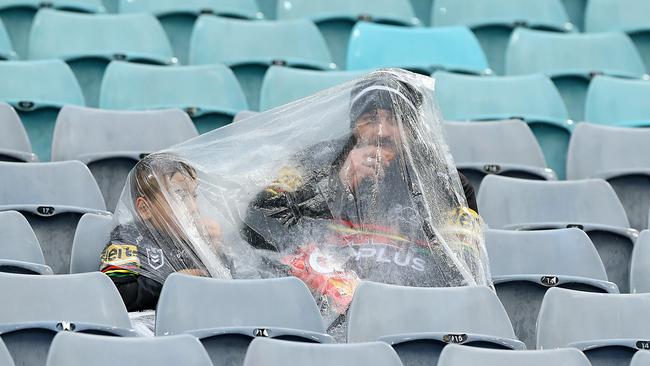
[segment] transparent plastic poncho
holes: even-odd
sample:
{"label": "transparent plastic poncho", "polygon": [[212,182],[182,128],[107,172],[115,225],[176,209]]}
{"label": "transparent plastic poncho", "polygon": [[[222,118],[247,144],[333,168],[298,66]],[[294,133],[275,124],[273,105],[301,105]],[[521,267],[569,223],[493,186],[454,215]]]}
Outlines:
{"label": "transparent plastic poncho", "polygon": [[342,322],[357,285],[361,280],[420,287],[437,287],[491,284],[480,218],[467,205],[460,179],[443,136],[441,116],[436,106],[433,79],[401,70],[391,69],[373,72],[361,78],[216,130],[164,151],[147,156],[132,171],[116,211],[116,231],[135,237],[139,259],[138,274],[162,281],[174,271],[220,278],[263,278],[293,276],[302,279],[314,295],[326,320],[331,323]]}

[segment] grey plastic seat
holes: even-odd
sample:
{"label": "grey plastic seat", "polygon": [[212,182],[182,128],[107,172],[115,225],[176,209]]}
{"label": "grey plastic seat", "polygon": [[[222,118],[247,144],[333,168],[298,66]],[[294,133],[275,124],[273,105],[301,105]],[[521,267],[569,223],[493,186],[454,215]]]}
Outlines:
{"label": "grey plastic seat", "polygon": [[112,60],[122,60],[136,62],[167,65],[176,63],[171,47],[163,28],[152,14],[90,15],[45,9],[37,12],[30,35],[29,44],[29,59],[48,59],[57,58],[66,61],[71,67],[80,83],[88,105],[94,107],[98,106],[100,84],[107,64]]}
{"label": "grey plastic seat", "polygon": [[445,120],[455,121],[468,120],[495,120],[515,118],[527,122],[538,140],[549,166],[562,178],[565,174],[566,152],[573,126],[561,96],[553,84],[547,77],[540,75],[493,77],[489,78],[440,72],[436,72],[433,76],[437,84],[436,95]]}
{"label": "grey plastic seat", "polygon": [[106,12],[101,0],[52,0],[48,1],[36,0],[0,0],[0,18],[5,24],[9,37],[17,53],[13,56],[19,56],[23,59],[27,57],[28,39],[34,16],[39,9],[47,7],[74,12],[87,13],[101,13]]}
{"label": "grey plastic seat", "polygon": [[506,121],[482,122],[447,122],[443,124],[446,139],[457,167],[471,182],[476,192],[478,192],[482,179],[489,174],[495,174],[526,179],[545,180],[557,180],[555,173],[547,168],[544,156],[535,137],[529,127],[520,120],[508,120]]}
{"label": "grey plastic seat", "polygon": [[14,366],[14,364],[13,360],[9,351],[4,344],[4,343],[0,338],[0,363],[1,365],[10,366]]}
{"label": "grey plastic seat", "polygon": [[632,39],[639,50],[646,66],[646,68],[650,73],[650,25],[644,15],[650,13],[650,3],[643,0],[628,0],[624,1],[610,0],[589,0],[585,13],[585,28],[587,32],[620,31],[626,32]]}
{"label": "grey plastic seat", "polygon": [[298,100],[316,93],[320,91],[358,78],[366,73],[359,71],[324,71],[297,69],[285,67],[273,66],[268,69],[265,75],[261,86],[260,99],[260,110],[264,111]]}
{"label": "grey plastic seat", "polygon": [[415,15],[409,0],[374,0],[370,3],[366,0],[332,0],[324,1],[302,0],[284,0],[277,2],[276,16],[278,20],[301,19],[309,19],[316,23],[328,44],[329,49],[333,57],[334,62],[343,69],[346,61],[348,44],[353,27],[359,21],[409,26],[420,26],[420,21]]}
{"label": "grey plastic seat", "polygon": [[456,345],[450,345],[443,350],[437,366],[467,366],[471,365],[484,366],[516,365],[537,366],[559,365],[568,366],[591,366],[588,359],[580,351],[573,349],[566,349],[546,350],[540,351],[536,350],[522,351],[498,350],[485,349],[474,347],[467,347]]}
{"label": "grey plastic seat", "polygon": [[0,212],[0,231],[2,234],[2,239],[0,239],[0,272],[16,273],[21,274],[52,274],[52,269],[45,265],[44,258],[38,241],[29,223],[19,212],[13,211],[7,211],[5,212]]}
{"label": "grey plastic seat", "polygon": [[639,237],[635,245],[632,255],[630,274],[630,293],[650,293],[650,231],[647,230],[640,233]]}
{"label": "grey plastic seat", "polygon": [[524,1],[508,0],[436,0],[432,15],[431,23],[435,26],[465,26],[470,27],[479,40],[493,70],[496,74],[503,74],[504,68],[504,56],[508,41],[514,28],[519,27],[548,30],[560,32],[568,32],[574,30],[574,26],[570,22],[561,0],[530,0]]}
{"label": "grey plastic seat", "polygon": [[525,344],[517,340],[505,309],[493,291],[486,287],[424,288],[406,287],[367,282],[363,282],[357,288],[348,313],[348,342],[353,343],[375,341],[382,341],[392,345],[399,355],[405,366],[414,365],[435,365],[442,350],[446,344],[455,343],[486,348],[509,349],[525,349]]}
{"label": "grey plastic seat", "polygon": [[[360,22],[354,27],[350,41],[346,65],[348,70],[370,70],[378,68],[397,67],[428,75],[437,70],[444,70],[483,75],[492,73],[480,44],[472,32],[466,27],[419,28],[413,27],[404,27]],[[387,51],[386,45],[390,45],[390,52]]]}
{"label": "grey plastic seat", "polygon": [[222,365],[242,365],[247,347],[252,339],[259,336],[307,342],[330,343],[332,338],[325,333],[325,325],[311,294],[303,282],[294,277],[258,280],[223,280],[194,277],[178,274],[172,274],[167,278],[160,296],[156,316],[156,335],[191,334],[199,338],[208,352],[215,366]]}
{"label": "grey plastic seat", "polygon": [[650,81],[646,80],[632,80],[603,76],[597,76],[591,83],[587,93],[585,108],[585,121],[592,123],[616,126],[629,127],[646,127],[650,126],[650,108],[647,101],[650,96]]}
{"label": "grey plastic seat", "polygon": [[617,285],[622,293],[628,292],[629,284],[629,266],[632,249],[638,235],[637,230],[631,229],[624,208],[613,189],[606,181],[599,179],[555,182],[523,180],[497,176],[487,176],[483,181],[477,198],[479,211],[489,227],[495,229],[542,230],[575,227],[586,232],[596,247],[605,267],[609,280]]}
{"label": "grey plastic seat", "polygon": [[0,61],[11,60],[16,59],[17,55],[15,51],[3,22],[2,21],[2,14],[0,9]]}
{"label": "grey plastic seat", "polygon": [[29,137],[34,153],[43,161],[49,160],[53,129],[59,109],[68,104],[77,105],[85,105],[85,100],[78,83],[71,69],[63,62],[59,60],[48,60],[44,61],[10,61],[0,62],[0,100],[13,106],[17,112]]}
{"label": "grey plastic seat", "polygon": [[218,16],[252,20],[264,18],[255,0],[185,0],[181,1],[175,0],[119,0],[119,13],[149,13],[154,15],[158,18],[166,32],[176,56],[181,64],[187,64],[189,52],[189,42],[196,19],[202,14],[212,14]]}
{"label": "grey plastic seat", "polygon": [[646,229],[648,220],[648,207],[650,207],[650,162],[647,158],[650,154],[650,130],[612,127],[582,123],[577,126],[571,141],[567,166],[568,174],[568,179],[600,178],[607,180],[614,189],[625,208],[631,227],[640,230]]}
{"label": "grey plastic seat", "polygon": [[49,163],[0,163],[0,211],[16,210],[20,212],[26,217],[37,236],[45,257],[45,262],[57,274],[68,273],[70,256],[73,238],[78,221],[83,214],[91,212],[101,214],[105,212],[105,204],[101,193],[89,169],[79,161]]}
{"label": "grey plastic seat", "polygon": [[[198,18],[191,38],[189,63],[195,65],[221,63],[230,67],[237,77],[245,93],[249,107],[253,110],[258,110],[261,84],[266,71],[272,64],[319,70],[330,70],[336,68],[323,37],[314,23],[304,19],[278,22],[234,20],[205,15]],[[224,38],[224,34],[230,35]]]}
{"label": "grey plastic seat", "polygon": [[11,296],[4,296],[0,304],[0,336],[6,345],[17,365],[45,365],[47,353],[53,337],[59,332],[66,331],[119,336],[135,336],[124,304],[114,284],[106,275],[98,272],[93,273],[70,275],[41,276],[10,274],[0,273],[0,291]]}
{"label": "grey plastic seat", "polygon": [[78,160],[87,165],[95,178],[102,192],[107,207],[111,212],[115,209],[128,175],[134,166],[144,155],[155,152],[198,136],[196,129],[186,113],[179,110],[141,111],[117,111],[67,106],[60,111],[54,133],[52,147],[52,161]]}
{"label": "grey plastic seat", "polygon": [[[51,366],[114,366],[117,360],[123,366],[175,366],[179,365],[196,366],[212,366],[210,359],[197,339],[188,335],[148,338],[150,337],[112,337],[64,332],[60,332],[52,342],[46,365]],[[115,355],[118,359],[108,356],[107,353]]]}
{"label": "grey plastic seat", "polygon": [[27,162],[33,162],[38,160],[37,156],[33,154],[30,142],[24,127],[16,111],[8,104],[0,102],[0,131],[3,131],[0,135],[0,161]]}
{"label": "grey plastic seat", "polygon": [[261,112],[257,112],[246,110],[245,111],[241,111],[236,114],[233,120],[233,122],[242,121],[240,120],[246,119],[250,117],[252,117],[260,113]]}
{"label": "grey plastic seat", "polygon": [[518,231],[488,230],[485,235],[492,277],[498,296],[507,311],[517,337],[526,343],[528,349],[535,349],[535,324],[544,294],[550,287],[560,287],[592,292],[618,293],[618,286],[608,281],[604,267],[596,249],[587,235],[579,229],[568,229],[537,231]]}
{"label": "grey plastic seat", "polygon": [[110,109],[146,110],[166,108],[180,108],[187,112],[193,119],[200,133],[207,132],[230,123],[237,112],[248,108],[245,96],[234,74],[228,67],[221,65],[185,66],[171,67],[144,65],[122,62],[112,62],[107,68],[102,84],[99,103],[101,108]]}
{"label": "grey plastic seat", "polygon": [[71,253],[70,266],[70,273],[74,273],[97,272],[100,266],[100,256],[106,246],[109,242],[111,232],[114,226],[113,215],[102,215],[87,213],[79,220],[74,237]]}
{"label": "grey plastic seat", "polygon": [[[585,97],[590,80],[593,76],[601,74],[631,78],[641,78],[645,72],[645,67],[639,53],[634,44],[626,34],[618,32],[585,34],[566,34],[525,29],[516,29],[512,36],[506,52],[506,75],[518,75],[536,73],[542,73],[552,78],[563,97],[571,118],[575,121],[583,121],[584,115]],[[556,57],[561,53],[563,57]]]}
{"label": "grey plastic seat", "polygon": [[640,351],[636,352],[630,363],[630,366],[646,366],[650,364],[650,352],[648,351]]}
{"label": "grey plastic seat", "polygon": [[637,316],[650,310],[650,294],[600,294],[557,288],[548,290],[543,300],[538,320],[537,337],[537,349],[548,349],[568,347],[580,349],[589,359],[592,365],[628,365],[634,353],[640,349],[646,349],[650,338],[650,322],[644,317]]}
{"label": "grey plastic seat", "polygon": [[381,342],[375,342],[355,344],[313,344],[258,338],[251,342],[243,366],[256,366],[260,365],[273,366],[285,366],[290,359],[291,364],[300,365],[323,366],[353,366],[362,365],[385,366],[402,366],[400,359],[390,346]]}

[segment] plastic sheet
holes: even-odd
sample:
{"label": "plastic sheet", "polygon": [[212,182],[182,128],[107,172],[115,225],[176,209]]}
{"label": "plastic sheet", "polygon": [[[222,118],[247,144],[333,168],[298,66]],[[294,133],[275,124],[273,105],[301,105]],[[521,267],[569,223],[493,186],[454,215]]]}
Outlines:
{"label": "plastic sheet", "polygon": [[481,222],[478,216],[468,208],[459,177],[443,137],[440,114],[434,101],[434,79],[401,70],[391,69],[373,72],[360,79],[324,91],[296,102],[248,118],[143,159],[132,171],[116,212],[116,231],[135,238],[138,261],[124,264],[141,275],[163,281],[173,270],[220,278],[266,278],[292,275],[302,279],[314,294],[326,319],[333,324],[342,322],[358,282],[362,280],[421,287],[440,286],[491,285]]}

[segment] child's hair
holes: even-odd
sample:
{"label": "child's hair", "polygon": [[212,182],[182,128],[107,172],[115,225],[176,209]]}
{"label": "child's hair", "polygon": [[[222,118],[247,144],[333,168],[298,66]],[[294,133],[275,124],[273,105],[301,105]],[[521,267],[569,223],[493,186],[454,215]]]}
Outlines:
{"label": "child's hair", "polygon": [[165,177],[169,178],[177,172],[193,179],[196,179],[196,172],[194,168],[188,164],[180,160],[177,156],[169,154],[150,154],[136,164],[133,172],[130,177],[130,184],[132,200],[135,201],[139,196],[149,200],[155,199],[155,194],[160,194],[161,190],[159,179]]}

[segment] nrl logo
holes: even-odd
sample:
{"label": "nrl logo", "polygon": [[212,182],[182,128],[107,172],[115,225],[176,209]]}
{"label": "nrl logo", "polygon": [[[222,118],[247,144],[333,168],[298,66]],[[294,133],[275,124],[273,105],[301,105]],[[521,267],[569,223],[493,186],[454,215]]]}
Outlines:
{"label": "nrl logo", "polygon": [[164,257],[162,249],[158,248],[147,248],[147,253],[148,263],[150,267],[154,270],[160,269],[164,264]]}

